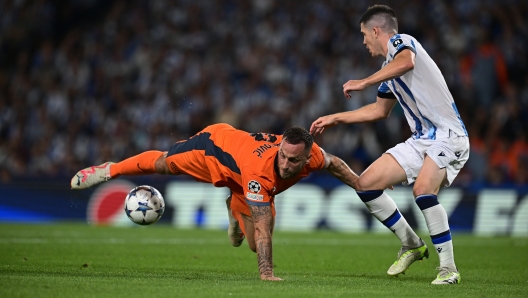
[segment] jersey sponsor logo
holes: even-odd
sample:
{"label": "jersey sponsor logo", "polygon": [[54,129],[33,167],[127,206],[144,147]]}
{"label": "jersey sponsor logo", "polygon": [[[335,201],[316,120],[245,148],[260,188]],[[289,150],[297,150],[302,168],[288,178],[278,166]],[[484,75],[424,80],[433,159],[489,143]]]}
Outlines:
{"label": "jersey sponsor logo", "polygon": [[251,192],[247,192],[246,194],[246,198],[251,200],[258,201],[263,201],[263,195],[250,193]]}
{"label": "jersey sponsor logo", "polygon": [[439,156],[444,157],[446,156],[444,152],[439,152],[441,153],[437,155]]}
{"label": "jersey sponsor logo", "polygon": [[251,180],[248,184],[248,190],[254,193],[259,193],[259,192],[261,188],[260,183],[254,180]]}
{"label": "jersey sponsor logo", "polygon": [[403,44],[403,43],[402,39],[397,39],[393,41],[392,44],[395,48],[396,48],[401,45]]}

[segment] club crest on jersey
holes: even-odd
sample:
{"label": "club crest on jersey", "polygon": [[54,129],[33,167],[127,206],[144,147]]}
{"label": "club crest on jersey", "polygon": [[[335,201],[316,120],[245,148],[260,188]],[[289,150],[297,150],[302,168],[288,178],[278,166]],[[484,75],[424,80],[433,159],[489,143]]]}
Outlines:
{"label": "club crest on jersey", "polygon": [[251,180],[248,184],[248,190],[254,193],[259,193],[259,192],[261,188],[260,183],[254,180]]}
{"label": "club crest on jersey", "polygon": [[395,48],[398,48],[398,45],[399,47],[402,43],[403,45],[403,43],[402,39],[397,39],[393,41],[392,44]]}

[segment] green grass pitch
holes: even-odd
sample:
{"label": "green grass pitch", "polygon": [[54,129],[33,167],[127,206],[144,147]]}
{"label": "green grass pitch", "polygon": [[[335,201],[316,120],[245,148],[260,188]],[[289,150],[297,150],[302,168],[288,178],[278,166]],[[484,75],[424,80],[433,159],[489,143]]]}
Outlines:
{"label": "green grass pitch", "polygon": [[431,259],[413,264],[404,276],[397,278],[386,276],[386,270],[395,259],[400,243],[392,234],[347,234],[331,232],[296,233],[277,232],[274,236],[274,253],[275,275],[285,280],[280,282],[264,282],[259,279],[256,256],[248,248],[246,242],[239,248],[231,247],[225,231],[195,230],[183,230],[164,225],[131,228],[97,227],[79,224],[32,225],[1,224],[0,229],[0,297],[352,297],[525,297],[528,290],[528,238],[493,237],[482,238],[454,233],[455,255],[462,277],[460,285],[434,286],[429,284],[435,277],[438,258],[427,235],[423,235],[431,251]]}

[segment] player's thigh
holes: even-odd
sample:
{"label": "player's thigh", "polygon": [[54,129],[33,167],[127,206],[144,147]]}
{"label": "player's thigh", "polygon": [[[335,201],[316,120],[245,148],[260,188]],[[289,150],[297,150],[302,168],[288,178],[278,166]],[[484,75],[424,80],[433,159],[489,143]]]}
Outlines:
{"label": "player's thigh", "polygon": [[447,179],[447,173],[446,168],[440,168],[427,154],[424,159],[424,162],[413,187],[413,193],[415,197],[419,195],[426,194],[433,194],[437,195],[441,186],[445,184]]}
{"label": "player's thigh", "polygon": [[406,180],[406,173],[394,157],[390,154],[383,154],[362,173],[359,178],[357,183],[356,190],[361,191],[386,189],[388,187],[402,182]]}

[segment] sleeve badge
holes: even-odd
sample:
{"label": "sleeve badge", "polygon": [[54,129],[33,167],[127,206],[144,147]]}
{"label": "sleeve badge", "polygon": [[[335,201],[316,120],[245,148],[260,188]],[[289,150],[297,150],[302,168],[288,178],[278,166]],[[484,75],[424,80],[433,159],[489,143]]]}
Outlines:
{"label": "sleeve badge", "polygon": [[261,187],[260,183],[254,180],[250,180],[248,184],[248,190],[251,192],[255,193],[259,193],[261,189]]}

